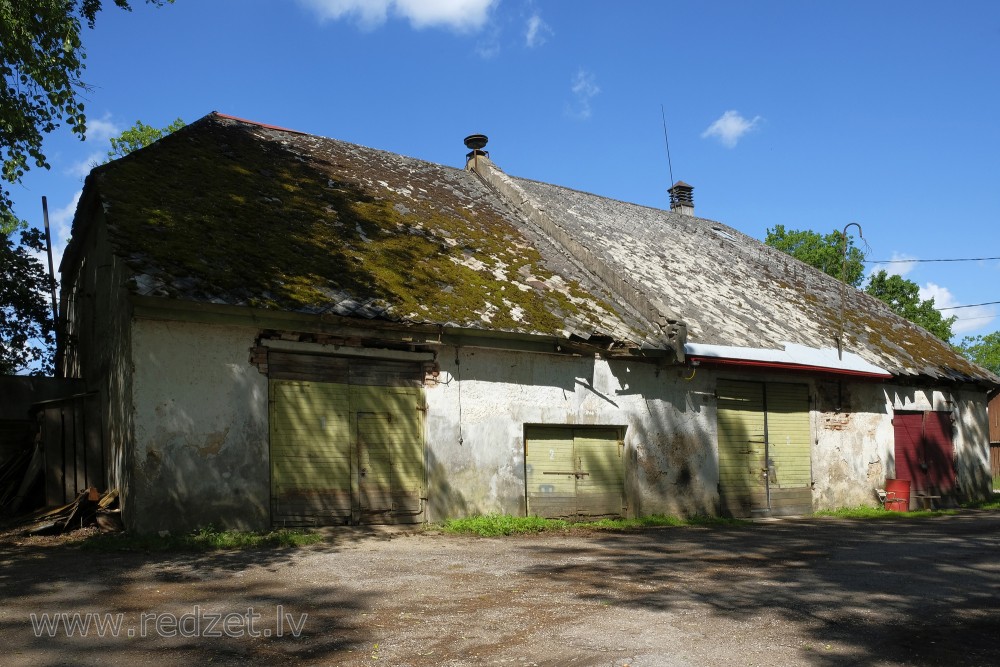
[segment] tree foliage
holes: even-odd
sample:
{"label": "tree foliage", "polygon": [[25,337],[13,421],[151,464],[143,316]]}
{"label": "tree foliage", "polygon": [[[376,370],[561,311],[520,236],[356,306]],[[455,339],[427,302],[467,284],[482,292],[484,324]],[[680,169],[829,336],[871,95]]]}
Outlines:
{"label": "tree foliage", "polygon": [[883,269],[871,276],[865,288],[865,292],[883,301],[899,315],[927,330],[947,343],[953,337],[952,326],[957,318],[953,316],[946,318],[935,307],[933,298],[924,300],[919,298],[919,286],[914,282],[893,274],[889,274]]}
{"label": "tree foliage", "polygon": [[0,237],[8,237],[16,231],[26,228],[26,223],[15,216],[8,210],[0,207]]}
{"label": "tree foliage", "polygon": [[111,148],[108,152],[108,161],[120,158],[138,149],[148,146],[163,137],[184,127],[185,123],[182,119],[178,118],[165,128],[156,128],[146,124],[139,120],[130,128],[125,130],[117,137],[110,138]]}
{"label": "tree foliage", "polygon": [[37,229],[23,229],[23,224],[17,224],[20,230],[20,243],[16,245],[11,236],[4,235],[0,240],[0,374],[22,373],[30,369],[36,374],[51,374],[53,370],[54,327],[46,295],[51,291],[52,281],[36,256],[45,250],[43,233]]}
{"label": "tree foliage", "polygon": [[1000,330],[990,334],[964,338],[955,348],[971,361],[989,370],[995,374],[1000,375]]}
{"label": "tree foliage", "polygon": [[864,292],[883,301],[899,315],[926,329],[947,343],[953,337],[952,326],[957,318],[953,317],[946,318],[935,308],[933,299],[920,300],[918,284],[897,275],[891,275],[883,270],[870,276],[868,282],[864,284],[864,253],[854,245],[854,237],[837,230],[825,235],[809,230],[786,230],[783,225],[767,230],[765,243],[790,255],[838,279],[842,278],[845,241],[847,245],[847,259],[846,282],[857,288],[864,286]]}
{"label": "tree foliage", "polygon": [[[44,136],[66,123],[74,134],[85,139],[86,115],[79,93],[87,89],[82,79],[86,58],[81,38],[82,22],[92,29],[104,0],[0,0],[0,74],[3,80],[0,98],[0,175],[6,183],[18,183],[30,167],[49,168],[42,147]],[[11,204],[7,188],[0,188],[0,209],[9,210]],[[130,11],[129,0],[112,0],[116,6]],[[151,4],[160,5],[169,0],[146,0]]]}
{"label": "tree foliage", "polygon": [[[854,237],[837,230],[825,235],[809,230],[786,230],[782,224],[767,230],[765,244],[784,252],[838,279],[846,278],[846,283],[859,288],[864,278],[864,255],[854,242]],[[846,275],[844,271],[844,251],[845,241],[847,246],[847,258]]]}

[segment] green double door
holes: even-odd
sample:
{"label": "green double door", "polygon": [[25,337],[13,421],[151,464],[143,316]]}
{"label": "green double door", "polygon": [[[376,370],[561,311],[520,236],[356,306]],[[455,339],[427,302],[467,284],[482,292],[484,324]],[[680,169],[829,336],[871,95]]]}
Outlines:
{"label": "green double door", "polygon": [[274,525],[318,525],[376,523],[413,523],[423,521],[425,477],[424,452],[422,433],[422,389],[414,387],[391,387],[283,380],[271,380],[270,401],[271,514]]}
{"label": "green double door", "polygon": [[624,449],[620,429],[612,427],[564,427],[530,426],[525,428],[525,469],[527,514],[550,518],[621,517],[627,510],[624,491]]}
{"label": "green double door", "polygon": [[804,385],[720,380],[717,386],[718,408],[719,493],[723,512],[733,516],[786,515],[812,513],[811,436],[808,387]]}

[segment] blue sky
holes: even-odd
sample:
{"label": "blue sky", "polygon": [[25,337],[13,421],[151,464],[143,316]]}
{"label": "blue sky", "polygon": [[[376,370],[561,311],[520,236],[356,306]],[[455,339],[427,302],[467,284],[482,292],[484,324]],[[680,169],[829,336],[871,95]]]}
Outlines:
{"label": "blue sky", "polygon": [[[488,134],[491,156],[507,173],[665,209],[670,181],[660,109],[666,110],[674,177],[694,185],[696,212],[761,239],[774,225],[828,232],[854,222],[861,225],[871,260],[1000,257],[1000,3],[901,1],[626,2],[511,0],[185,0],[157,9],[136,0],[131,14],[110,6],[85,33],[88,137],[83,143],[61,128],[45,142],[52,170],[34,170],[13,190],[17,214],[40,226],[40,197],[47,195],[58,246],[65,243],[83,176],[108,151],[108,139],[139,120],[162,128],[178,116],[189,123],[213,110],[460,167],[464,162],[464,135]],[[1000,301],[1000,260],[970,262],[895,264],[888,267],[917,282],[939,307]],[[955,340],[1000,329],[999,306],[944,311],[959,316]]]}

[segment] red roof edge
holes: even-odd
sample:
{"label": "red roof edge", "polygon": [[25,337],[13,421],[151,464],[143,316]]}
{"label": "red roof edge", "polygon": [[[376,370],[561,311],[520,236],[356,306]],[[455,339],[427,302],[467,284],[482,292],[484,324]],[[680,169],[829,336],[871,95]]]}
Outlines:
{"label": "red roof edge", "polygon": [[264,128],[300,134],[308,134],[305,132],[279,126],[262,123],[247,119],[223,113],[213,110],[212,115],[223,118],[258,126]]}
{"label": "red roof edge", "polygon": [[767,361],[731,359],[715,357],[688,356],[687,360],[706,365],[742,366],[793,371],[820,373],[834,375],[842,375],[882,380],[892,378],[892,374],[882,374],[863,371],[799,364],[790,364]]}

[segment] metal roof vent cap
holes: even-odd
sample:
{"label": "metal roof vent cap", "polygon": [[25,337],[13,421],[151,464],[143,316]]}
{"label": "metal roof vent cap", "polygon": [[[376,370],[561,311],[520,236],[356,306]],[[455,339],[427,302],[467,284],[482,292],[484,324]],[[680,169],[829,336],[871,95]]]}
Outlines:
{"label": "metal roof vent cap", "polygon": [[693,186],[681,181],[677,181],[668,191],[670,198],[670,210],[679,214],[692,216],[694,215]]}
{"label": "metal roof vent cap", "polygon": [[464,140],[464,145],[471,150],[466,156],[467,162],[472,161],[477,162],[478,155],[490,156],[487,151],[481,150],[488,144],[488,137],[483,134],[473,134],[468,136]]}

